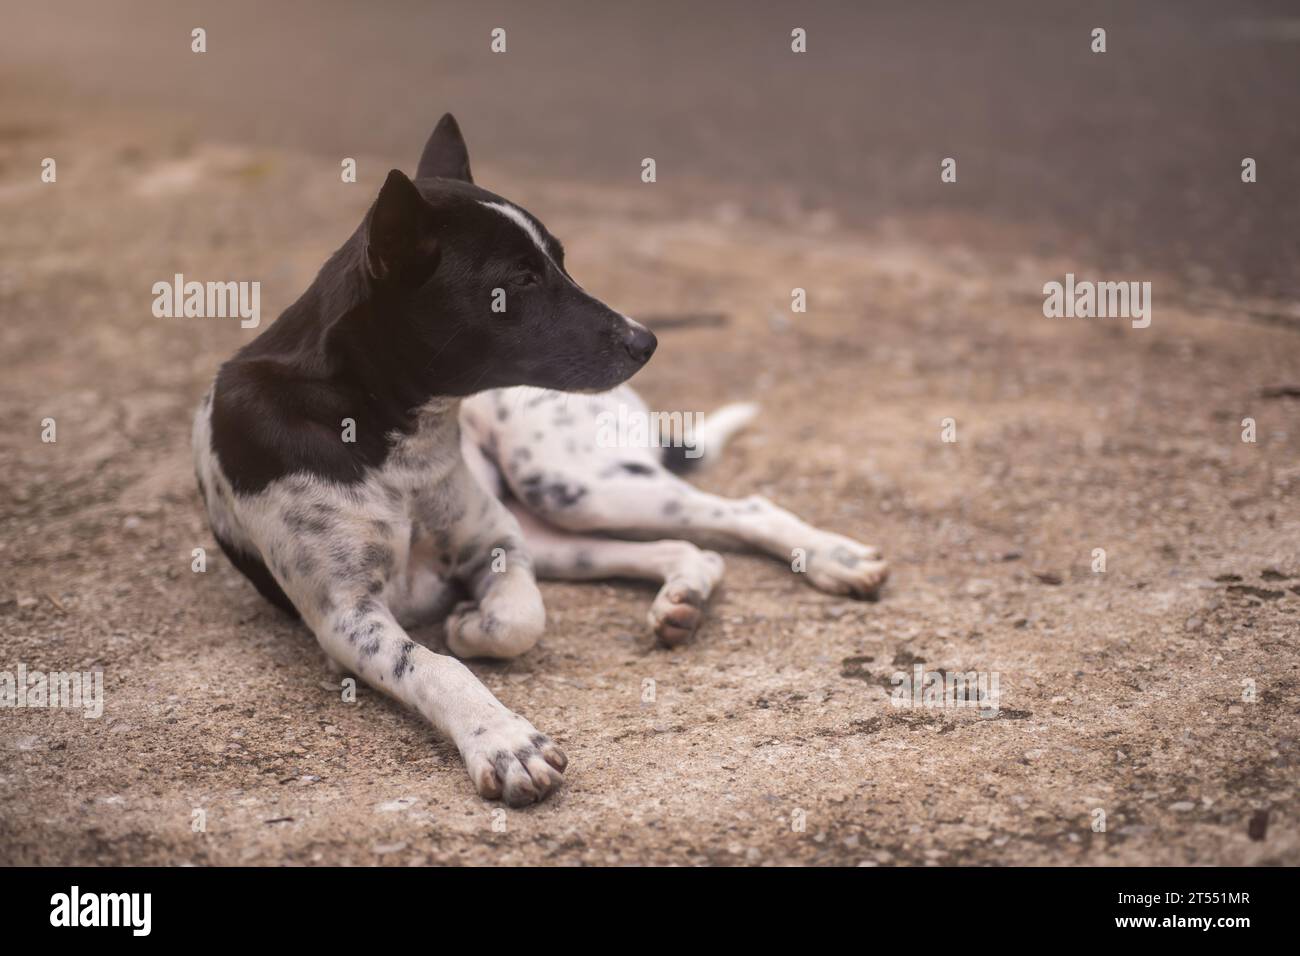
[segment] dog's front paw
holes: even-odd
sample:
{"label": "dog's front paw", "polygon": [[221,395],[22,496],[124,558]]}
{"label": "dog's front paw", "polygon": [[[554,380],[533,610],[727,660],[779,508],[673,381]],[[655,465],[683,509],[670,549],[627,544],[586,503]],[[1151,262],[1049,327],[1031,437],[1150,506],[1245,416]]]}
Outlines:
{"label": "dog's front paw", "polygon": [[839,535],[827,534],[808,550],[806,573],[809,582],[820,590],[835,594],[848,595],[857,598],[875,598],[889,575],[889,565],[880,559],[879,550]]}
{"label": "dog's front paw", "polygon": [[567,764],[565,753],[546,735],[541,733],[525,718],[504,710],[501,715],[474,729],[460,747],[468,771],[479,794],[486,799],[501,799],[511,807],[522,807],[543,800],[563,782],[562,774]]}
{"label": "dog's front paw", "polygon": [[446,620],[446,638],[449,649],[457,656],[463,658],[483,657],[513,658],[532,648],[540,637],[545,627],[545,613],[538,595],[535,600],[523,600],[516,602],[498,601],[491,607],[467,601],[459,604]]}
{"label": "dog's front paw", "polygon": [[488,633],[497,629],[496,621],[482,613],[477,603],[472,601],[462,601],[457,604],[455,608],[448,616],[445,623],[447,645],[456,656],[464,658],[480,656],[481,649],[487,642]]}

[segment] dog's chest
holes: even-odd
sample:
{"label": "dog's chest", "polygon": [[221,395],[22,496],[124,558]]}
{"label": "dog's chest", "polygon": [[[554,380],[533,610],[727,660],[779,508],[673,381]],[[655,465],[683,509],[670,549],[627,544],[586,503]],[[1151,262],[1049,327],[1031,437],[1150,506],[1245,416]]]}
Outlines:
{"label": "dog's chest", "polygon": [[465,474],[460,452],[460,435],[454,406],[449,413],[425,417],[414,434],[397,438],[387,459],[368,484],[380,488],[385,509],[394,517],[394,533],[408,539],[411,554],[429,558],[435,569],[444,564],[449,529],[465,516],[466,504]]}

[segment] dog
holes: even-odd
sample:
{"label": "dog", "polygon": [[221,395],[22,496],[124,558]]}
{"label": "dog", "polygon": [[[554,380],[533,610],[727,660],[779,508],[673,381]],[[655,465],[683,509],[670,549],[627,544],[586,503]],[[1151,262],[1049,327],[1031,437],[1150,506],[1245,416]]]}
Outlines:
{"label": "dog", "polygon": [[[625,381],[647,363],[657,346],[653,332],[586,293],[568,274],[562,246],[531,213],[473,183],[464,137],[448,113],[427,140],[414,180],[393,169],[358,229],[326,263],[307,291],[264,332],[223,365],[194,417],[193,446],[199,488],[215,539],[234,566],[271,602],[303,620],[333,663],[414,709],[457,746],[478,794],[518,807],[542,800],[561,784],[568,758],[552,739],[498,701],[457,658],[518,656],[535,645],[546,624],[537,578],[647,578],[663,585],[650,610],[650,625],[666,644],[690,637],[723,573],[722,558],[698,545],[746,546],[789,559],[802,548],[809,583],[835,593],[873,597],[888,575],[876,549],[810,526],[760,497],[731,500],[701,492],[671,472],[658,448],[605,447],[593,439],[599,417],[617,407],[647,410]],[[755,409],[729,405],[699,430],[697,451],[711,458]],[[410,640],[405,627],[444,618],[449,657]]]}

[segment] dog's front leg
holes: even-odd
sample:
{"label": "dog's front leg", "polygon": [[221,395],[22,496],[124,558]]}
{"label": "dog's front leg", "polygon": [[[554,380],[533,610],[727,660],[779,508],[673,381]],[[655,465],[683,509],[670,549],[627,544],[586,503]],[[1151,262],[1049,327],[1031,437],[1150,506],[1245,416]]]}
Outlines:
{"label": "dog's front leg", "polygon": [[500,508],[500,513],[511,527],[480,538],[474,548],[483,548],[482,553],[474,553],[461,576],[475,598],[460,605],[447,619],[447,645],[457,657],[517,657],[533,647],[546,629],[546,610],[533,575],[533,563],[524,547],[523,535],[510,512]]}
{"label": "dog's front leg", "polygon": [[411,640],[383,604],[369,594],[335,593],[327,603],[331,609],[310,622],[322,647],[337,662],[375,687],[414,709],[457,745],[478,793],[489,799],[502,798],[513,807],[540,801],[561,783],[567,758],[549,737],[539,732],[529,721],[506,708],[461,662],[449,656],[437,654]]}
{"label": "dog's front leg", "polygon": [[524,546],[522,533],[516,520],[494,497],[486,501],[486,509],[476,506],[481,516],[472,531],[466,528],[458,546],[457,565],[453,573],[469,587],[474,599],[459,606],[447,620],[447,644],[460,657],[512,658],[524,653],[535,645],[545,629],[545,609],[534,575],[532,561]]}

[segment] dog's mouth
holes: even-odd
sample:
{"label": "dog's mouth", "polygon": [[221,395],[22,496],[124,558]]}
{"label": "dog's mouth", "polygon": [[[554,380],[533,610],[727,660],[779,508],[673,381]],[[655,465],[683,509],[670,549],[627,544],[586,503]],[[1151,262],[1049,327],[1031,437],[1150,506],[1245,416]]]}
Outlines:
{"label": "dog's mouth", "polygon": [[657,340],[651,330],[602,306],[604,314],[596,316],[597,322],[575,322],[552,327],[547,341],[535,343],[533,349],[516,355],[509,368],[500,369],[494,381],[502,385],[525,385],[570,393],[595,394],[608,391],[629,380],[646,365],[656,350]]}
{"label": "dog's mouth", "polygon": [[635,322],[625,319],[625,324],[611,351],[607,345],[605,355],[594,355],[582,364],[582,372],[567,377],[566,381],[551,383],[549,387],[564,391],[585,394],[594,394],[607,391],[629,380],[647,364],[657,348],[657,340],[652,332]]}
{"label": "dog's mouth", "polygon": [[580,394],[599,394],[610,390],[630,380],[645,365],[645,361],[638,364],[629,362],[623,367],[616,369],[606,366],[591,370],[591,374],[582,376],[579,380],[563,387],[558,390]]}

